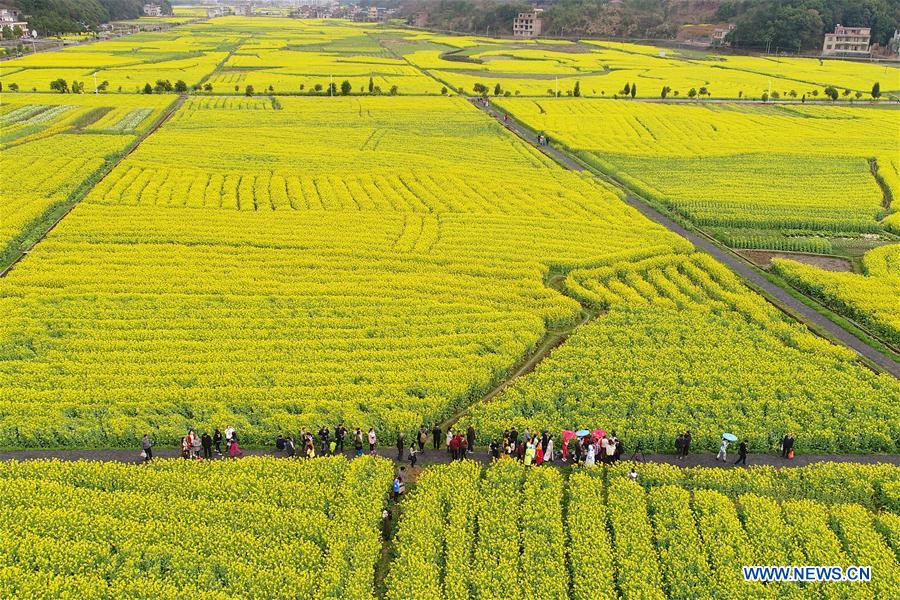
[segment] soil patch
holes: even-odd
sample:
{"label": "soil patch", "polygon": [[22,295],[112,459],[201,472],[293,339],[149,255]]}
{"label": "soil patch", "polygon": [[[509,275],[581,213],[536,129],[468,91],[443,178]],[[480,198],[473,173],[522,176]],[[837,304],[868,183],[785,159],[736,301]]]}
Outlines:
{"label": "soil patch", "polygon": [[742,250],[740,254],[758,266],[768,269],[771,265],[772,259],[777,258],[789,259],[820,268],[824,270],[836,272],[854,272],[852,261],[842,257],[820,255],[790,252],[780,252],[760,250]]}

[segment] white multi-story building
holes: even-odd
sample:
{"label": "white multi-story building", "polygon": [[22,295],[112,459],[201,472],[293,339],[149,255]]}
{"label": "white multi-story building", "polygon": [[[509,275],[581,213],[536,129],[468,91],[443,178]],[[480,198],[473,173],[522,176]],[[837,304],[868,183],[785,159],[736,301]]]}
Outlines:
{"label": "white multi-story building", "polygon": [[8,27],[14,30],[19,28],[23,36],[28,34],[28,23],[19,19],[19,10],[3,8],[0,11],[0,29]]}
{"label": "white multi-story building", "polygon": [[869,56],[870,52],[869,48],[871,32],[870,28],[866,27],[848,27],[838,24],[835,28],[834,33],[826,33],[824,40],[822,54],[826,56],[828,55],[851,56]]}
{"label": "white multi-story building", "polygon": [[143,12],[145,16],[149,16],[156,17],[162,16],[162,9],[161,5],[151,3],[147,3],[143,5]]}
{"label": "white multi-story building", "polygon": [[542,32],[543,22],[542,17],[543,9],[536,8],[529,12],[519,13],[513,22],[513,31],[514,37],[523,38],[531,38],[539,36]]}

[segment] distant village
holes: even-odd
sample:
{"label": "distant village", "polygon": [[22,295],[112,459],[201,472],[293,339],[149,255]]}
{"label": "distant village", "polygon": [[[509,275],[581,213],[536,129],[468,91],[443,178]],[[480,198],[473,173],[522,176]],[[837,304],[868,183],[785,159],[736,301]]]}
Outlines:
{"label": "distant village", "polygon": [[[348,4],[329,1],[302,0],[287,4],[289,8],[288,16],[292,18],[314,19],[335,18],[349,19],[360,22],[382,22],[398,16],[397,10],[393,8],[370,6],[365,7],[354,4]],[[235,16],[253,16],[283,15],[284,11],[273,8],[271,4],[254,4],[250,2],[220,2],[208,0],[199,4],[206,7],[208,17]]]}
{"label": "distant village", "polygon": [[[342,18],[360,22],[383,22],[401,17],[396,8],[391,8],[342,3],[334,0],[299,0],[284,3],[262,2],[256,3],[246,0],[202,0],[198,5],[205,8],[208,18],[227,16],[287,16],[291,18],[310,19]],[[879,55],[900,56],[900,31],[896,31],[886,47],[871,46],[871,28],[846,26],[838,24],[834,31],[824,35],[821,52],[822,57],[865,58],[873,56],[873,49]],[[674,41],[686,45],[702,47],[726,47],[730,45],[728,34],[734,29],[734,25],[727,23],[688,24],[681,27]],[[537,7],[517,14],[512,21],[513,38],[532,39],[541,37],[547,29],[543,9]],[[19,10],[0,6],[0,37],[5,40],[16,40],[38,36],[28,27],[27,18]],[[143,5],[143,15],[149,17],[161,17],[169,14],[160,3],[148,2]],[[423,12],[406,16],[406,22],[409,26],[424,28],[428,26],[427,14]],[[118,29],[114,23],[101,27],[107,31]],[[130,29],[139,30],[147,28],[131,24]]]}

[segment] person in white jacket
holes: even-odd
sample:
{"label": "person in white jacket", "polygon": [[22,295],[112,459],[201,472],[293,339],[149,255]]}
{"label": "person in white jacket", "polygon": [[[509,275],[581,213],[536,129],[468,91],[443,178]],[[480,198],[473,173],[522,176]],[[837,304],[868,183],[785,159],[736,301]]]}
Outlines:
{"label": "person in white jacket", "polygon": [[716,461],[717,460],[727,461],[727,450],[729,442],[724,436],[721,442],[719,451],[716,457]]}

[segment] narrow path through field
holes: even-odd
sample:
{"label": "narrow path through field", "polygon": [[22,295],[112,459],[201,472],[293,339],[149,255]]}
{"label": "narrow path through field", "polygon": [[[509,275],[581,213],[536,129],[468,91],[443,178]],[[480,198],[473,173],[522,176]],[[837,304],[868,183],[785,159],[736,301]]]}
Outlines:
{"label": "narrow path through field", "polygon": [[[441,429],[446,432],[450,428],[454,427],[459,420],[474,406],[481,403],[489,402],[517,379],[531,372],[556,348],[562,345],[576,329],[598,316],[597,312],[582,304],[582,310],[577,322],[567,327],[548,330],[537,344],[532,352],[524,357],[515,365],[511,368],[507,375],[480,399],[476,402],[460,409],[440,424]],[[547,280],[546,286],[570,298],[565,292],[562,284],[565,279],[565,275],[559,274]]]}
{"label": "narrow path through field", "polygon": [[[738,255],[720,247],[708,238],[691,231],[662,214],[620,185],[626,192],[626,202],[650,219],[688,240],[695,246],[702,249],[730,268],[756,287],[768,294],[770,301],[781,310],[799,320],[807,322],[828,333],[832,339],[850,348],[873,363],[886,372],[900,378],[900,364],[877,350],[791,295],[784,289],[768,280],[747,261]],[[509,130],[524,140],[534,145],[545,154],[566,168],[577,171],[585,171],[584,166],[564,152],[554,147],[537,145],[537,133],[511,118],[507,118],[506,113],[488,102],[487,105],[475,97],[472,103],[499,120]]]}

